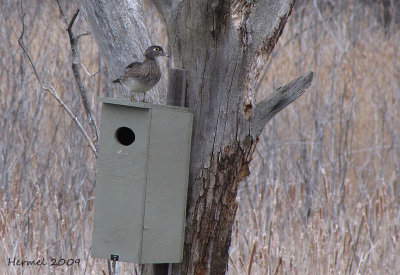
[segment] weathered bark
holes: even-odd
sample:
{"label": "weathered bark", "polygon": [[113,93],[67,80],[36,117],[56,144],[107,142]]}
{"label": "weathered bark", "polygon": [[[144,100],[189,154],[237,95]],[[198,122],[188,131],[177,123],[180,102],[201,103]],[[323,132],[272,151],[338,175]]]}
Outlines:
{"label": "weathered bark", "polygon": [[284,86],[279,88],[265,99],[261,102],[257,104],[254,114],[251,120],[252,124],[252,136],[256,137],[260,135],[264,127],[269,120],[288,105],[304,93],[306,89],[310,87],[314,73],[310,72],[303,76],[299,77],[291,82]]}
{"label": "weathered bark", "polygon": [[[227,1],[203,0],[153,0],[165,20],[176,67],[187,70],[187,91],[186,102],[194,114],[193,134],[190,173],[190,183],[187,210],[187,220],[183,263],[173,265],[173,274],[222,274],[226,271],[232,228],[237,206],[235,201],[238,183],[249,174],[248,165],[264,123],[300,95],[311,81],[312,76],[308,76],[309,81],[286,90],[274,93],[273,102],[269,104],[264,101],[257,107],[253,94],[261,71],[278,39],[294,4],[294,0],[256,0],[252,1],[238,0]],[[119,42],[116,36],[110,35],[111,41],[99,41],[105,35],[97,35],[98,43],[106,43],[110,45],[103,54],[109,55],[117,50]],[[111,8],[110,14],[119,13],[114,4]],[[88,19],[89,24],[106,24]],[[89,10],[97,7],[84,4]],[[80,0],[81,4],[94,0]],[[137,20],[141,20],[141,16],[132,15]],[[89,17],[96,11],[87,11]],[[105,30],[91,28],[93,32]],[[273,108],[264,107],[269,105],[277,107]],[[114,29],[103,27],[109,31]],[[126,15],[123,11],[121,17]]]}
{"label": "weathered bark", "polygon": [[244,1],[199,1],[171,2],[169,6],[162,0],[156,1],[165,19],[169,35],[169,41],[175,61],[175,65],[188,71],[187,85],[188,89],[187,96],[189,106],[194,112],[194,127],[190,174],[191,182],[188,200],[184,261],[179,265],[174,265],[173,274],[222,274],[226,271],[231,235],[231,230],[236,211],[236,196],[238,184],[249,173],[248,166],[257,138],[251,135],[251,124],[246,118],[251,117],[255,105],[253,93],[259,74],[275,44],[290,13],[292,1],[252,1],[251,5]]}

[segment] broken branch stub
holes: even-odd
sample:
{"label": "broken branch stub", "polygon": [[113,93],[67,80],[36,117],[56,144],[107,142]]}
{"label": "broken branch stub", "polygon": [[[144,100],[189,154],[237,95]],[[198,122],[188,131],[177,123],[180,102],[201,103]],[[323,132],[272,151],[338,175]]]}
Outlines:
{"label": "broken branch stub", "polygon": [[304,93],[306,89],[310,87],[313,77],[313,72],[311,71],[304,75],[297,78],[293,80],[284,86],[279,88],[270,95],[265,99],[256,105],[253,115],[251,119],[252,130],[251,134],[253,138],[257,138],[261,133],[265,126],[268,121],[287,106]]}

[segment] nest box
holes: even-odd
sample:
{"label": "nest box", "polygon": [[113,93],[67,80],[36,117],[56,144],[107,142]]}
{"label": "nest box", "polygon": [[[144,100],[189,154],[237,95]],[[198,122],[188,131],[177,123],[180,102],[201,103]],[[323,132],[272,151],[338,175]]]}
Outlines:
{"label": "nest box", "polygon": [[94,223],[92,239],[92,257],[109,259],[115,257],[122,261],[138,263],[172,263],[181,262],[183,248],[186,204],[193,115],[188,109],[180,107],[155,105],[144,103],[137,103],[119,99],[99,98],[103,102],[101,120],[99,152],[97,162],[96,187],[96,196],[94,202]]}

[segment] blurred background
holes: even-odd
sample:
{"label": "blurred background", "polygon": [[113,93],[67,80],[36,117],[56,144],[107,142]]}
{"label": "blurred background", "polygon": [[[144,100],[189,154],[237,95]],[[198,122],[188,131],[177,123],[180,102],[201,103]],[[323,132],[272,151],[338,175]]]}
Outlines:
{"label": "blurred background", "polygon": [[[261,100],[274,90],[309,70],[315,71],[311,89],[269,122],[261,137],[251,165],[251,175],[241,184],[237,198],[239,206],[233,231],[228,274],[400,274],[400,211],[399,207],[400,181],[400,2],[396,0],[323,0],[315,1],[297,0],[291,16],[265,70],[256,97]],[[52,96],[41,88],[26,57],[17,42],[23,27],[20,1],[3,0],[0,4],[0,228],[0,274],[65,274],[107,274],[107,261],[90,258],[90,252],[93,212],[95,157],[76,125]],[[23,2],[26,27],[23,41],[43,81],[52,85],[90,134],[90,130],[71,68],[71,53],[68,35],[55,0],[32,0]],[[115,96],[117,91],[111,83],[104,61],[99,53],[92,35],[79,39],[82,74],[90,95],[89,99],[99,121],[99,106],[96,96]],[[152,41],[167,49],[168,41],[158,13],[151,4],[146,2],[145,9]],[[44,266],[22,268],[6,264],[15,257],[19,259],[80,259],[80,265],[54,267]],[[59,1],[70,20],[76,8],[74,1]],[[73,28],[76,34],[88,31],[82,14]],[[136,274],[134,264],[121,264],[122,274]]]}

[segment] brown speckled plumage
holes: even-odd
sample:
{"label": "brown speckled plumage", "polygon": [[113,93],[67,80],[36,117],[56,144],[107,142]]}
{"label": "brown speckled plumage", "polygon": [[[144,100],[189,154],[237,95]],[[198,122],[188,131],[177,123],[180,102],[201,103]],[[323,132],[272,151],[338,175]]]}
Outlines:
{"label": "brown speckled plumage", "polygon": [[[156,60],[157,56],[167,56],[163,49],[159,46],[151,46],[147,48],[144,54],[146,58],[143,62],[134,62],[128,65],[125,69],[121,77],[113,81],[113,83],[121,83],[129,90],[130,94],[130,100],[133,100],[133,93],[145,93],[158,83],[161,77],[161,73],[160,68]],[[145,95],[143,100],[144,102]]]}

